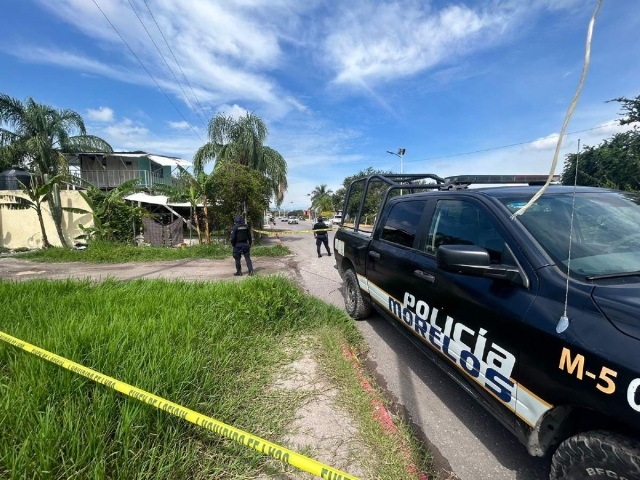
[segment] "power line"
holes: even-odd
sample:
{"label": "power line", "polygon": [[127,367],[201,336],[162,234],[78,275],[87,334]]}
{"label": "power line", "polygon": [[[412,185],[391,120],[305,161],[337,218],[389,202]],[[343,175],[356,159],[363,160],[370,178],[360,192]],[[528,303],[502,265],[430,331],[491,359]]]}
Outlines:
{"label": "power line", "polygon": [[[443,159],[473,154],[480,153],[502,149],[534,143],[540,140],[539,137],[538,139],[521,142],[483,149],[447,155],[414,160],[404,160],[404,163],[411,163]],[[566,133],[564,136],[591,131],[612,126],[609,124],[585,129]],[[400,164],[398,163],[392,168],[394,168]]]}
{"label": "power line", "polygon": [[153,14],[146,0],[143,0],[153,20],[168,48],[171,53],[176,64],[180,70],[191,91],[193,95],[206,120],[208,117],[189,81],[187,77],[177,59],[172,49],[169,44]]}
{"label": "power line", "polygon": [[191,129],[194,133],[200,140],[203,143],[205,143],[198,133],[188,121],[174,103],[168,95],[162,88],[157,81],[150,72],[141,61],[110,20],[95,0],[92,0],[93,2],[123,42],[145,71],[150,77],[158,88],[164,95],[178,113],[183,119],[184,121],[188,123]]}
{"label": "power line", "polygon": [[206,123],[201,116],[189,98],[167,61],[145,25],[132,3],[131,0],[127,0],[130,6],[152,42],[165,64],[168,68],[174,79],[180,88],[185,97],[189,104],[195,112],[205,128],[206,128]]}

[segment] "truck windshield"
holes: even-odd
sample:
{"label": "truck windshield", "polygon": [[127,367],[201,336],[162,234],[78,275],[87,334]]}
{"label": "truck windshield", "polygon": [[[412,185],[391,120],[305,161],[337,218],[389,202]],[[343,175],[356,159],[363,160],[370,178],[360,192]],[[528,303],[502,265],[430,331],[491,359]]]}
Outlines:
{"label": "truck windshield", "polygon": [[[577,193],[575,198],[574,229],[571,256],[571,273],[585,277],[589,276],[610,275],[640,271],[640,196],[634,194],[619,192]],[[540,244],[556,264],[566,272],[568,262],[569,238],[572,203],[572,193],[561,194],[545,194],[526,212],[517,218]],[[520,198],[499,198],[512,214],[524,205],[528,199]]]}

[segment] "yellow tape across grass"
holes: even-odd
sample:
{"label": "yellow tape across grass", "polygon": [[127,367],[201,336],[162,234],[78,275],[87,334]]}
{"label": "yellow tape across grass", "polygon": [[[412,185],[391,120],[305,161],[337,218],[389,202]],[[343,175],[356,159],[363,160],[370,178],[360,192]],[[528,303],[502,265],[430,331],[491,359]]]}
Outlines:
{"label": "yellow tape across grass", "polygon": [[62,367],[122,393],[128,396],[183,419],[208,430],[218,435],[226,437],[236,442],[291,465],[324,479],[335,480],[360,480],[355,477],[256,436],[194,411],[155,395],[100,373],[16,338],[0,331],[0,339],[14,346]]}

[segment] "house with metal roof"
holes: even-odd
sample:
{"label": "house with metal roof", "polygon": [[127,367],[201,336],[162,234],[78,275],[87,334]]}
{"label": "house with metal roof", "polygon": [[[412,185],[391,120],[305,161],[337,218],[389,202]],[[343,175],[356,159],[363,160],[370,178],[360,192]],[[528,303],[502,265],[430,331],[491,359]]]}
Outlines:
{"label": "house with metal roof", "polygon": [[140,187],[149,188],[156,184],[172,184],[172,173],[178,166],[189,167],[191,163],[180,158],[154,154],[141,151],[134,152],[90,153],[66,154],[71,172],[101,189],[106,190],[115,188],[127,181],[134,179],[140,179]]}

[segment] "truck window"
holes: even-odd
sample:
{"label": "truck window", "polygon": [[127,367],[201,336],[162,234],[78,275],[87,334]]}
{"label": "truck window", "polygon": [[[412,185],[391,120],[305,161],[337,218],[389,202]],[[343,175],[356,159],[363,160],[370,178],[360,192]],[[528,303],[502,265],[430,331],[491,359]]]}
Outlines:
{"label": "truck window", "polygon": [[[624,192],[599,192],[597,193],[576,193],[574,207],[573,196],[569,193],[546,195],[541,198],[523,215],[517,218],[538,242],[560,269],[566,272],[568,263],[570,222],[572,209],[574,209],[574,232],[572,240],[571,263],[571,272],[579,276],[613,274],[640,271],[640,195]],[[525,204],[528,198],[508,197],[499,199],[512,213]]]}
{"label": "truck window", "polygon": [[412,201],[408,202],[402,202],[393,206],[388,216],[379,239],[406,247],[412,248],[414,243],[417,231],[419,227],[420,220],[427,201]]}
{"label": "truck window", "polygon": [[489,253],[491,262],[495,264],[502,264],[502,254],[504,250],[505,241],[495,228],[493,223],[487,215],[481,209],[471,202],[456,200],[440,200],[437,205],[435,210],[427,239],[426,252],[435,255],[440,245],[475,245],[486,249]]}

